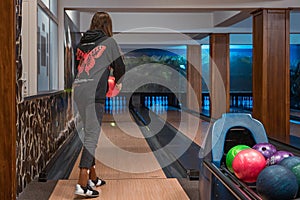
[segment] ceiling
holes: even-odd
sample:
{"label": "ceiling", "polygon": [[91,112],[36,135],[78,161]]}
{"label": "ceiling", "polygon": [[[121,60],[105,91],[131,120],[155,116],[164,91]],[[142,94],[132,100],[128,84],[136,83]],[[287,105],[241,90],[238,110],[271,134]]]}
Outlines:
{"label": "ceiling", "polygon": [[134,0],[87,0],[83,1],[79,0],[59,0],[59,6],[65,9],[78,26],[81,33],[88,29],[90,20],[95,11],[105,11],[109,12],[113,20],[114,32],[118,33],[129,34],[133,37],[138,37],[133,34],[154,34],[174,34],[182,33],[196,40],[204,39],[210,33],[252,33],[252,12],[260,8],[287,8],[291,9],[291,32],[295,32],[300,33],[300,24],[298,23],[300,15],[299,11],[300,5],[300,0],[186,0],[182,1],[176,0],[154,0],[150,1]]}

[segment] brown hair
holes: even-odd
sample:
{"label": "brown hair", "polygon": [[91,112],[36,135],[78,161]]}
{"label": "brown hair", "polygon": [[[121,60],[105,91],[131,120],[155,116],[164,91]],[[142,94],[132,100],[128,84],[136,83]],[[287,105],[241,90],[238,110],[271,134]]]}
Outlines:
{"label": "brown hair", "polygon": [[99,12],[95,13],[92,19],[90,27],[90,30],[102,30],[106,35],[111,37],[113,35],[112,28],[112,22],[111,18],[109,14],[105,12]]}

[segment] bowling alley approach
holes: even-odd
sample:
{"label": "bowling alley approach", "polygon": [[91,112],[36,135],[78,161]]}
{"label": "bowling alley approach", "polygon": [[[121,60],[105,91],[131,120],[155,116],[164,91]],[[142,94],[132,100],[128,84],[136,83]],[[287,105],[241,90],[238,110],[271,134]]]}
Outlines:
{"label": "bowling alley approach", "polygon": [[1,50],[0,65],[0,200],[62,200],[85,199],[121,200],[300,200],[300,0],[198,0],[173,1],[155,0],[150,1],[130,0],[17,0],[0,2],[0,16],[3,20],[0,35]]}

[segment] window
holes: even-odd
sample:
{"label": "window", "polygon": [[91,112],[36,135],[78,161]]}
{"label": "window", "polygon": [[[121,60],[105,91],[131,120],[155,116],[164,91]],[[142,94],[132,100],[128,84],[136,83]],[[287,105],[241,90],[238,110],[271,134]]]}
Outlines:
{"label": "window", "polygon": [[252,34],[230,34],[230,44],[229,49],[230,47],[230,104],[231,112],[235,112],[240,109],[247,110],[252,110],[253,103],[252,92],[252,61],[253,55]]}
{"label": "window", "polygon": [[[46,8],[38,5],[37,18],[37,77],[37,92],[44,92],[56,90],[58,89],[58,57],[57,53],[58,43],[57,44],[58,36],[58,26],[56,22],[56,18],[54,17],[52,12]],[[43,0],[43,3],[46,5],[50,2]]]}
{"label": "window", "polygon": [[42,3],[39,4],[44,4],[51,12],[56,18],[57,16],[57,0],[40,0]]}
{"label": "window", "polygon": [[252,40],[252,34],[230,34],[230,87],[230,91],[233,92],[239,93],[243,92],[252,93],[252,53],[253,49]]}
{"label": "window", "polygon": [[[148,76],[159,77],[167,83],[171,85],[178,83],[177,91],[182,93],[186,91],[185,85],[181,84],[182,78],[179,77],[186,77],[186,48],[188,48],[184,45],[181,46],[171,45],[167,47],[158,45],[158,46],[154,48],[152,47],[148,48],[143,46],[139,48],[137,47],[132,48],[123,46],[121,51],[126,52],[124,58],[127,74],[133,74],[138,77],[139,75],[144,76]],[[138,88],[137,92],[147,93],[148,92],[153,93],[158,91],[163,92],[169,92],[167,88],[160,86],[156,84],[148,84]],[[135,85],[135,80],[131,80],[133,81],[125,87],[123,91],[128,92],[134,91],[134,88],[128,87],[128,85]],[[151,70],[147,71],[142,67],[148,65],[146,64],[151,64]],[[174,80],[175,76],[179,80]],[[169,66],[164,68],[161,66]]]}
{"label": "window", "polygon": [[22,59],[23,71],[22,78],[24,81],[23,90],[23,97],[36,95],[40,93],[43,93],[59,89],[58,56],[58,29],[57,8],[57,0],[24,0],[22,3],[22,10],[23,14],[22,21]]}
{"label": "window", "polygon": [[210,77],[209,73],[210,63],[210,52],[209,54],[210,45],[208,44],[202,44],[201,47],[201,54],[202,72],[202,93],[206,93],[204,94],[208,95],[208,89]]}
{"label": "window", "polygon": [[241,93],[242,92],[246,92],[251,93],[252,91],[252,44],[246,45],[245,44],[241,45],[235,45],[231,44],[230,47],[230,91],[233,92]]}
{"label": "window", "polygon": [[290,105],[291,109],[300,110],[300,41],[300,34],[290,34]]}

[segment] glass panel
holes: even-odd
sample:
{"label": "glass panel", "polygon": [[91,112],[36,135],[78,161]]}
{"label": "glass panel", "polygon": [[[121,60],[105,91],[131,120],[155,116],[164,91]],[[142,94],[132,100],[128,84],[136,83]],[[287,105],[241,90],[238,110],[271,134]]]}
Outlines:
{"label": "glass panel", "polygon": [[57,18],[57,0],[51,0],[50,3],[50,10]]}
{"label": "glass panel", "polygon": [[58,50],[57,52],[58,46],[58,28],[57,24],[53,21],[51,19],[50,24],[50,42],[51,40],[50,49],[50,90],[57,90],[58,88]]}
{"label": "glass panel", "polygon": [[201,45],[201,53],[202,59],[201,57],[202,67],[202,92],[207,93],[208,93],[208,87],[210,78],[209,71],[210,59],[210,55],[209,48],[210,50],[208,43],[207,45],[205,44],[206,45]]}
{"label": "glass panel", "polygon": [[290,94],[290,105],[291,109],[293,109],[300,110],[300,34],[291,34],[290,40],[290,85],[291,89]]}
{"label": "glass panel", "polygon": [[208,88],[210,80],[210,69],[209,71],[210,65],[210,45],[206,44],[202,44],[204,45],[201,45],[201,53],[202,71],[202,108],[201,113],[204,115],[209,116],[210,114],[210,101],[209,92]]}
{"label": "glass panel", "polygon": [[45,5],[52,13],[53,15],[57,17],[57,0],[50,0],[52,1],[48,0],[41,0]]}
{"label": "glass panel", "polygon": [[58,45],[58,27],[56,23],[52,20],[49,17],[39,6],[38,8],[38,23],[37,27],[38,31],[37,36],[38,36],[37,41],[37,52],[38,84],[38,92],[43,92],[53,90],[58,90],[58,51],[57,53]]}
{"label": "glass panel", "polygon": [[[166,80],[166,82],[177,82],[181,80],[178,78],[178,81],[171,79],[175,77],[180,77],[175,73],[179,72],[184,78],[186,75],[186,46],[169,46],[171,47],[143,48],[122,48],[122,52],[127,52],[125,55],[125,61],[126,71],[130,71],[138,76],[140,75],[145,76],[149,75],[156,77],[161,77],[162,80]],[[153,84],[149,84],[138,88],[137,92],[154,92],[158,91],[163,92],[169,92],[157,85]],[[151,63],[151,70],[147,71],[142,71],[141,66],[145,65]],[[181,84],[179,84],[178,89],[179,92],[186,92],[186,88]],[[124,91],[129,92],[134,91],[134,88],[124,88]],[[162,69],[162,65],[169,66],[174,70],[169,70],[167,67]],[[130,85],[134,85],[133,83]]]}
{"label": "glass panel", "polygon": [[230,45],[230,90],[236,92],[252,92],[252,45]]}
{"label": "glass panel", "polygon": [[[49,0],[41,0],[47,7],[48,9],[50,7],[49,2],[51,1]],[[54,0],[50,0],[52,1]]]}
{"label": "glass panel", "polygon": [[49,24],[50,20],[48,16],[44,13],[40,7],[38,7],[38,22],[37,26],[38,30],[37,47],[38,55],[37,53],[38,59],[37,58],[38,77],[38,92],[44,91],[48,91],[49,89]]}
{"label": "glass panel", "polygon": [[230,106],[232,112],[236,112],[240,109],[245,110],[252,110],[253,105],[252,92],[252,50],[253,46],[252,45],[230,45]]}

